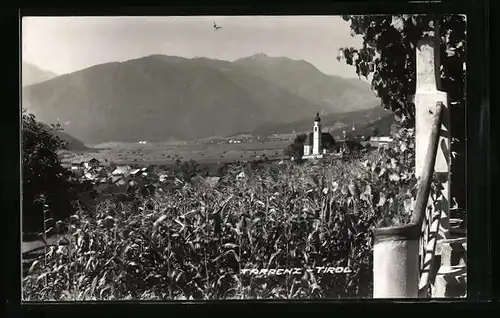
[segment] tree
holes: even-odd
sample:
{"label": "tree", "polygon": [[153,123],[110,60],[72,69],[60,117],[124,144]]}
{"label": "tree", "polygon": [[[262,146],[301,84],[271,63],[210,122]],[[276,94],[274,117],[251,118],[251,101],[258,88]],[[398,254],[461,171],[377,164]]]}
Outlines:
{"label": "tree", "polygon": [[363,43],[361,48],[341,48],[338,60],[344,60],[347,64],[355,66],[357,75],[367,78],[372,75],[372,88],[381,100],[383,106],[393,111],[399,120],[410,126],[414,124],[414,106],[409,103],[407,96],[415,93],[416,71],[415,50],[420,39],[434,29],[434,19],[439,21],[441,48],[440,56],[442,67],[441,73],[442,85],[440,89],[450,94],[450,101],[464,105],[465,71],[464,64],[466,60],[466,17],[461,15],[451,14],[437,16],[427,15],[397,14],[395,15],[343,16],[343,20],[350,21],[351,35],[362,35]]}
{"label": "tree", "polygon": [[300,161],[303,155],[303,150],[304,144],[307,139],[308,136],[305,134],[301,134],[296,136],[293,142],[284,150],[284,154],[289,157],[294,157],[295,159]]}
{"label": "tree", "polygon": [[43,222],[44,209],[50,212],[49,216],[55,220],[68,216],[72,208],[71,202],[76,198],[76,192],[70,180],[70,172],[62,167],[57,152],[58,150],[66,147],[66,143],[52,133],[56,130],[60,130],[59,126],[48,126],[42,123],[38,122],[33,114],[29,114],[23,109],[22,118],[22,165],[23,187],[22,191],[23,199],[23,232],[29,232],[40,231],[43,227]]}
{"label": "tree", "polygon": [[466,31],[466,16],[454,14],[437,15],[396,14],[395,15],[343,16],[344,21],[350,21],[351,35],[361,35],[363,42],[361,48],[341,48],[338,58],[355,67],[357,75],[367,78],[372,75],[371,85],[373,90],[381,100],[382,106],[393,111],[400,127],[414,127],[415,109],[413,104],[408,101],[408,95],[415,95],[416,79],[416,50],[418,41],[434,29],[434,21],[438,21],[440,33],[441,90],[449,93],[450,120],[452,140],[451,144],[452,160],[451,170],[455,183],[460,186],[454,188],[456,199],[465,198],[465,182],[465,93]]}

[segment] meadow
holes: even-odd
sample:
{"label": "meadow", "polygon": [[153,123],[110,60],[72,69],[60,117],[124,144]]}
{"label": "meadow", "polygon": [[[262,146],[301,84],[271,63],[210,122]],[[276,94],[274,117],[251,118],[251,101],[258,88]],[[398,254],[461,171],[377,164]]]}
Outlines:
{"label": "meadow", "polygon": [[[126,299],[157,300],[259,299],[372,298],[372,228],[377,225],[401,224],[410,218],[415,181],[402,163],[393,158],[402,156],[411,161],[411,153],[398,153],[389,160],[386,154],[373,149],[344,159],[332,158],[298,164],[288,160],[270,162],[265,159],[227,163],[217,170],[217,178],[210,177],[199,165],[184,164],[181,159],[161,175],[169,177],[161,179],[158,172],[146,173],[141,186],[129,187],[125,196],[113,195],[81,205],[79,210],[67,220],[58,221],[54,228],[65,235],[65,243],[46,247],[45,254],[29,265],[23,278],[23,299],[27,301],[68,300],[122,300]],[[268,275],[251,275],[247,269],[303,268],[302,274]],[[307,270],[322,266],[350,268],[350,273],[322,274]]]}
{"label": "meadow", "polygon": [[118,164],[137,165],[165,165],[174,163],[178,160],[183,161],[193,160],[201,164],[228,163],[238,161],[247,161],[265,158],[272,159],[278,159],[283,158],[283,149],[291,142],[287,140],[259,142],[255,141],[246,143],[234,144],[229,144],[227,139],[222,143],[184,142],[154,143],[141,144],[135,143],[109,143],[96,145],[92,145],[93,151],[83,151],[79,152],[69,151],[62,152],[63,162],[69,163],[87,161],[94,158],[103,163],[108,163],[113,162]]}

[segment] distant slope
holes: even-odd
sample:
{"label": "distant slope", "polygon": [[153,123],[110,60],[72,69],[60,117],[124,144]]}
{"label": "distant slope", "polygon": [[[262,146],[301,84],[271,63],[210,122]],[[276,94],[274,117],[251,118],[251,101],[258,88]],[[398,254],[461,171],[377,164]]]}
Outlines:
{"label": "distant slope", "polygon": [[54,131],[53,134],[61,139],[67,143],[67,149],[69,150],[76,151],[80,151],[89,149],[83,142],[72,136],[63,131]]}
{"label": "distant slope", "polygon": [[374,130],[377,130],[379,136],[386,136],[390,135],[391,131],[391,127],[395,122],[393,113],[383,117],[372,122],[368,123],[364,125],[357,126],[355,132],[357,135],[368,136],[373,136]]}
{"label": "distant slope", "polygon": [[[369,87],[363,88],[336,77],[336,84],[344,93],[337,91],[341,96],[329,104],[314,97],[316,93],[306,93],[315,85],[304,84],[298,93],[289,87],[276,83],[276,77],[259,75],[241,62],[229,62],[202,58],[192,59],[160,55],[154,55],[119,63],[106,63],[25,87],[23,91],[23,106],[35,114],[40,121],[50,123],[71,121],[71,126],[65,127],[66,132],[88,144],[96,144],[111,141],[135,142],[141,140],[155,141],[172,140],[187,140],[219,136],[226,136],[241,132],[255,131],[262,127],[272,127],[304,120],[310,125],[310,119],[318,110],[328,112],[345,111],[349,102],[354,107],[369,108],[356,102],[353,96],[366,96],[371,94]],[[281,75],[309,82],[313,76],[318,84],[325,75],[318,71],[311,71],[312,76],[301,76],[301,67],[309,68],[306,62],[288,65],[290,72],[281,71]]]}
{"label": "distant slope", "polygon": [[331,113],[347,112],[357,110],[370,109],[379,102],[372,92],[369,84],[357,79],[348,79],[324,74],[311,64],[303,60],[294,60],[284,57],[270,57],[261,53],[234,61],[234,64],[239,66],[247,72],[268,80],[286,89],[295,94],[320,105],[324,105],[321,110]]}
{"label": "distant slope", "polygon": [[48,80],[57,76],[58,75],[54,73],[49,71],[44,70],[33,64],[26,62],[22,62],[22,86],[30,85],[42,82]]}
{"label": "distant slope", "polygon": [[[338,114],[330,114],[321,116],[321,122],[323,129],[332,131],[332,132],[341,130],[345,127],[352,129],[353,124],[356,128],[356,133],[358,133],[362,127],[371,127],[369,128],[364,128],[369,130],[372,126],[371,125],[378,126],[377,122],[382,120],[380,130],[381,134],[385,129],[386,122],[393,122],[393,114],[380,106],[376,106],[366,110],[361,110]],[[285,124],[268,124],[260,126],[248,133],[256,135],[285,134],[303,132],[312,130],[314,116],[310,116],[309,118]]]}

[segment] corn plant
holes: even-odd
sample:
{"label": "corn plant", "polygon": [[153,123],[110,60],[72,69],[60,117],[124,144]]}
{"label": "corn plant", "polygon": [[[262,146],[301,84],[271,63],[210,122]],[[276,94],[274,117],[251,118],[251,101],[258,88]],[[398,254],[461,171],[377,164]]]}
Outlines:
{"label": "corn plant", "polygon": [[[23,281],[23,298],[29,300],[63,299],[71,300],[168,299],[293,299],[372,297],[372,228],[383,223],[405,223],[411,213],[413,176],[410,153],[398,144],[389,150],[366,152],[358,157],[307,162],[299,165],[289,162],[279,165],[257,162],[228,164],[218,172],[220,179],[215,186],[193,181],[194,165],[183,165],[190,173],[183,172],[180,166],[173,170],[172,180],[159,182],[148,174],[144,187],[149,187],[148,192],[137,188],[126,200],[113,197],[82,209],[63,222],[68,231],[68,245],[49,247],[45,268],[35,268]],[[248,270],[301,268],[301,275],[288,273],[282,275],[248,274]],[[346,274],[326,274],[308,270],[320,267],[340,267],[350,267],[351,272]],[[43,274],[49,284],[41,285],[38,279]]]}

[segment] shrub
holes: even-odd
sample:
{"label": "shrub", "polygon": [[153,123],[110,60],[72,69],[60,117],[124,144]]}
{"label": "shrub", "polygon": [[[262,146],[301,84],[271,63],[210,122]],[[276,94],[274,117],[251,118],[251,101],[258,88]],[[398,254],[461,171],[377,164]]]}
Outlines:
{"label": "shrub", "polygon": [[175,175],[183,179],[184,180],[189,181],[196,176],[200,175],[204,176],[208,175],[208,170],[205,168],[201,168],[199,164],[196,161],[192,160],[187,161],[183,162],[179,160],[176,164],[174,171],[173,171]]}
{"label": "shrub", "polygon": [[70,172],[62,167],[58,156],[57,151],[65,147],[65,143],[52,133],[61,127],[56,126],[50,127],[42,123],[38,122],[33,114],[29,114],[23,111],[22,118],[22,152],[23,198],[23,232],[39,232],[43,227],[43,205],[47,205],[50,213],[47,217],[53,218],[55,220],[61,219],[71,214],[72,200],[76,198],[77,192],[72,185]]}

